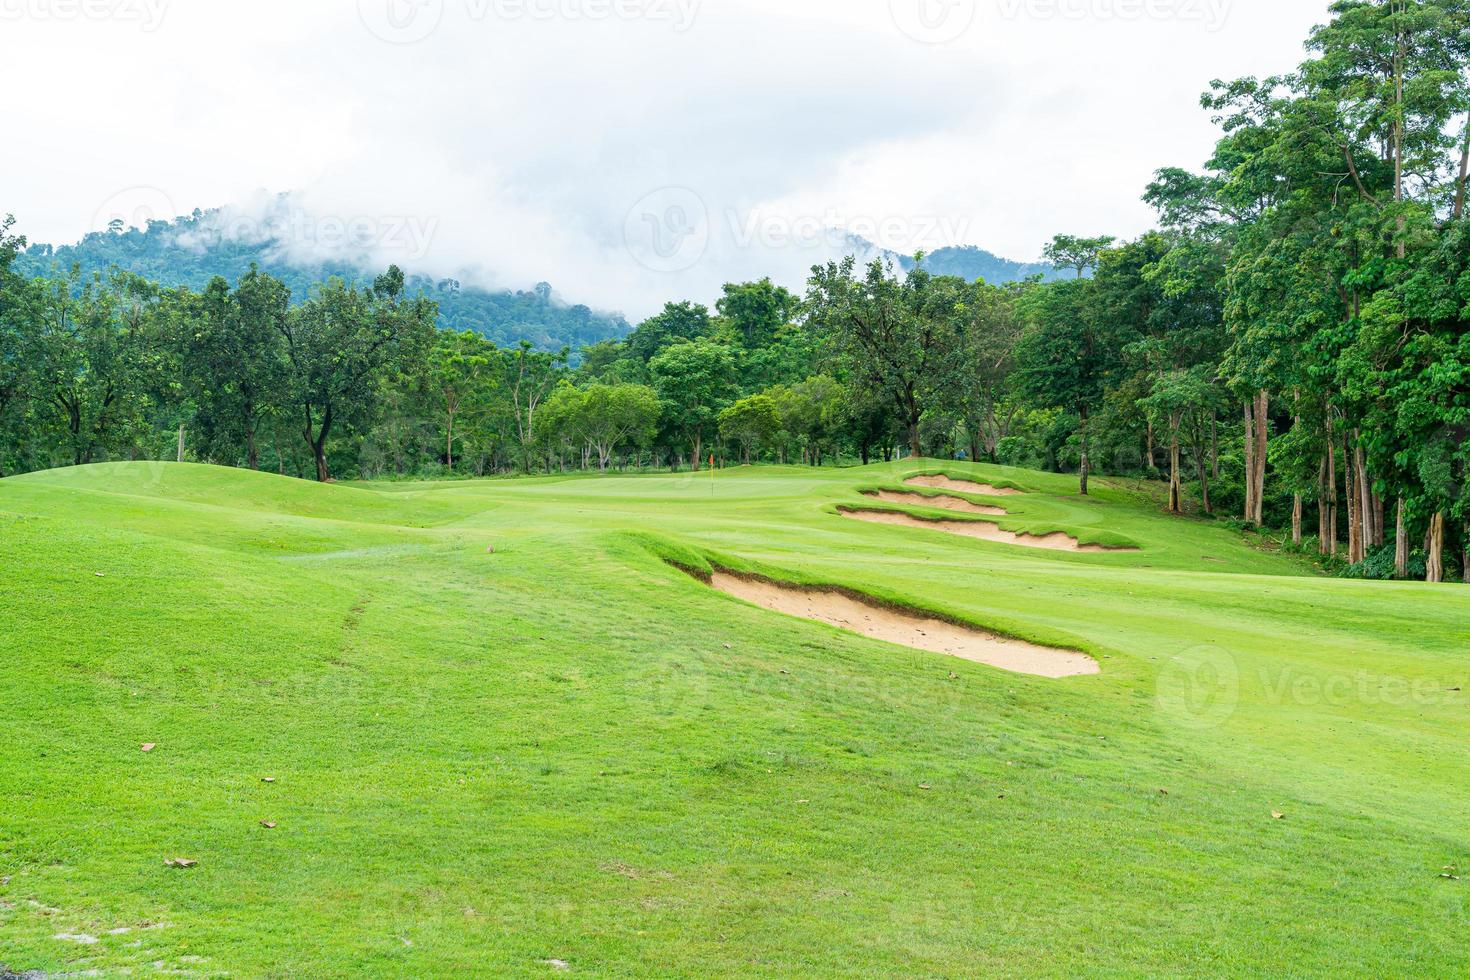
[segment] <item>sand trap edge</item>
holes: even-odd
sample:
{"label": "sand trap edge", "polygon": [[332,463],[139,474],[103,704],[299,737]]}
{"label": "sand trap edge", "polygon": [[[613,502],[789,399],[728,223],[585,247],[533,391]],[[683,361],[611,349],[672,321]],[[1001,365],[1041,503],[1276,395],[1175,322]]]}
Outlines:
{"label": "sand trap edge", "polygon": [[[889,487],[870,487],[857,490],[860,495],[894,506],[919,506],[947,512],[998,517],[1013,516],[1006,508],[991,504],[982,504],[954,492],[937,491],[925,494],[916,489],[896,489]],[[946,502],[962,505],[954,506]]]}
{"label": "sand trap edge", "polygon": [[[932,528],[919,528],[990,543],[1048,551],[1059,554],[1109,554],[1138,553],[1143,550],[1136,546],[1116,546],[1082,541],[1076,536],[1060,530],[1041,533],[1026,531],[1009,531],[1001,527],[998,520],[981,517],[968,517],[952,516],[964,513],[959,511],[946,512],[951,516],[939,517],[912,513],[896,507],[858,506],[839,504],[836,508],[838,515],[858,520],[862,514],[892,515],[914,521],[936,525]],[[1075,548],[1052,548],[1019,540],[1015,541],[990,540],[978,535],[964,535],[941,526],[950,523],[961,524],[989,525],[1001,532],[1022,539],[1028,538],[1038,540],[1054,536],[1064,537],[1075,543]],[[902,524],[888,524],[884,526],[906,526]]]}
{"label": "sand trap edge", "polygon": [[[911,474],[902,478],[901,482],[906,487],[919,487],[927,489],[986,497],[1027,496],[1032,492],[1015,486],[1004,486],[979,480],[955,477],[946,473],[931,471]],[[922,482],[924,481],[944,481],[942,482]]]}
{"label": "sand trap edge", "polygon": [[[788,582],[711,563],[708,570],[694,569],[677,562],[666,560],[668,564],[721,594],[759,609],[811,623],[819,623],[852,635],[939,656],[950,656],[1008,672],[1051,679],[1100,675],[1103,669],[1095,656],[1074,648],[1050,646],[977,624],[961,617],[920,607],[834,584],[817,585]],[[718,574],[783,590],[814,595],[835,594],[877,611],[895,614],[916,620],[936,622],[973,633],[983,640],[1025,646],[1043,654],[1073,663],[1076,669],[1041,672],[1008,667],[983,658],[966,656],[871,636],[820,619],[774,610],[720,589],[714,581]]]}

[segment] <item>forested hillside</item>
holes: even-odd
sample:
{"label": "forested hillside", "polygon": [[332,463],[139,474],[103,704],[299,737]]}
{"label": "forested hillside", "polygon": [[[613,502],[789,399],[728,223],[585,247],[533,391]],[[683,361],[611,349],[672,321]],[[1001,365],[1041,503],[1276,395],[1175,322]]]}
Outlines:
{"label": "forested hillside", "polygon": [[[199,211],[172,221],[153,221],[147,229],[114,227],[111,231],[92,233],[73,246],[31,245],[16,261],[16,271],[28,277],[67,272],[76,265],[87,275],[121,269],[166,287],[184,286],[201,291],[215,275],[234,281],[254,264],[289,288],[293,304],[305,301],[312,287],[334,276],[365,286],[376,273],[346,262],[306,263],[292,259],[268,236],[224,236],[217,233],[214,219],[219,212]],[[536,348],[550,351],[581,346],[625,335],[630,327],[620,314],[598,312],[562,301],[545,282],[528,291],[487,291],[450,279],[437,280],[415,275],[408,269],[407,292],[432,298],[439,307],[439,326],[456,331],[470,330],[503,346],[529,340]]]}

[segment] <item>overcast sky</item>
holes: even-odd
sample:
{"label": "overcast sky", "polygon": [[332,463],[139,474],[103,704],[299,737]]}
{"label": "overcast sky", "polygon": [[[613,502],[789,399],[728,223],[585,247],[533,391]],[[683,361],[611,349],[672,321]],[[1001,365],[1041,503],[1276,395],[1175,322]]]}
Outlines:
{"label": "overcast sky", "polygon": [[848,229],[900,251],[973,243],[1014,259],[1033,260],[1053,233],[1136,235],[1152,218],[1138,197],[1154,168],[1203,162],[1215,133],[1197,98],[1212,78],[1281,72],[1298,64],[1308,29],[1325,18],[1327,0],[0,0],[0,59],[10,79],[5,152],[0,158],[0,211],[14,211],[32,241],[69,242],[119,216],[128,219],[230,205],[228,234],[274,234],[300,254],[365,253],[370,259],[517,289],[548,279],[567,299],[640,317],[672,298],[712,299],[722,282],[769,275],[799,287],[806,268],[835,251],[829,227]]}

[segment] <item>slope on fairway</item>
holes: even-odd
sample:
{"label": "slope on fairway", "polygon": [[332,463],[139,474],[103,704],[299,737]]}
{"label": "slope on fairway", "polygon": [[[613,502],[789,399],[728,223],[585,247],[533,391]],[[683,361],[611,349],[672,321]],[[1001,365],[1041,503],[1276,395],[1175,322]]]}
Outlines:
{"label": "slope on fairway", "polygon": [[[1462,588],[1322,580],[1207,523],[1167,518],[1118,483],[1079,499],[1069,477],[927,461],[840,471],[764,468],[676,475],[325,487],[210,467],[145,464],[85,467],[0,482],[0,970],[334,975],[549,974],[553,959],[591,975],[1084,973],[1446,975],[1470,973],[1465,883],[1439,875],[1470,864],[1465,835],[1470,605]],[[1098,659],[1101,675],[1053,680],[1011,674],[757,609],[697,583],[669,565],[720,567],[799,585],[839,587]],[[1006,529],[1138,547],[1138,552],[1057,553],[843,519],[837,510],[941,471],[951,478],[1005,489]]]}

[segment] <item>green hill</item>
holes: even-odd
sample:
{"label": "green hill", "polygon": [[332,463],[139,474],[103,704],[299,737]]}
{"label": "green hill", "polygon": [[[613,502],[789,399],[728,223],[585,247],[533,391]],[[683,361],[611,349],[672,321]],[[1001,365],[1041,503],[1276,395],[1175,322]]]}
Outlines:
{"label": "green hill", "polygon": [[[256,976],[587,975],[1464,975],[1470,968],[1463,930],[1467,869],[1464,779],[1470,609],[1457,589],[1320,578],[1214,524],[1165,517],[1121,482],[1079,499],[1068,476],[913,460],[852,470],[732,469],[711,474],[344,486],[192,465],[133,463],[56,470],[0,481],[0,713],[7,721],[0,787],[0,972],[159,971]],[[903,647],[753,607],[712,589],[669,563],[849,590],[1096,658],[1102,673],[1053,681]],[[1136,547],[1130,552],[1062,553],[844,519],[839,507],[901,507],[862,495],[937,471],[1025,492],[971,500],[1005,508],[1003,528]]]}
{"label": "green hill", "polygon": [[[366,283],[382,271],[344,262],[303,263],[290,258],[270,236],[230,238],[214,232],[218,211],[198,211],[171,221],[152,221],[147,228],[91,233],[75,245],[32,245],[16,262],[16,271],[28,276],[64,274],[76,265],[87,275],[120,268],[168,287],[186,286],[199,291],[212,277],[221,276],[233,283],[254,264],[287,284],[296,303],[306,299],[311,288],[331,277]],[[472,330],[506,347],[527,339],[543,350],[580,347],[624,336],[632,329],[621,314],[597,312],[584,305],[569,304],[560,299],[549,284],[543,282],[530,291],[491,291],[468,286],[455,279],[433,279],[413,273],[410,267],[409,291],[429,296],[440,305],[440,327],[457,331]]]}

